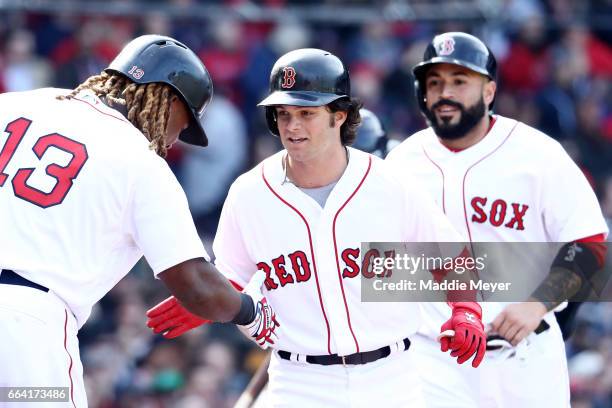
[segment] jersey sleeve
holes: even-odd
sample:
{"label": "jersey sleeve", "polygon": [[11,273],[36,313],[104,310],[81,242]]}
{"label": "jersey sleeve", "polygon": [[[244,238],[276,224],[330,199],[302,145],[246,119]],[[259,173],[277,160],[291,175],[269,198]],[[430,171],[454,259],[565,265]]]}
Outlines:
{"label": "jersey sleeve", "polygon": [[156,276],[162,271],[190,259],[201,258],[210,259],[197,232],[190,212],[185,194],[176,178],[166,163],[161,158],[157,160],[148,160],[140,168],[140,173],[134,182],[131,199],[127,213],[127,224],[134,241],[141,250]]}
{"label": "jersey sleeve", "polygon": [[546,165],[545,178],[542,182],[542,194],[541,199],[545,226],[551,241],[556,242],[571,242],[586,237],[601,234],[608,235],[608,229],[604,219],[596,196],[583,173],[558,143],[551,160],[547,161]]}
{"label": "jersey sleeve", "polygon": [[218,227],[213,245],[213,250],[215,257],[215,265],[222,274],[231,281],[240,286],[245,287],[257,269],[255,263],[250,256],[244,241],[244,237],[240,227],[238,211],[237,188],[235,183],[231,188],[225,201],[221,213]]}

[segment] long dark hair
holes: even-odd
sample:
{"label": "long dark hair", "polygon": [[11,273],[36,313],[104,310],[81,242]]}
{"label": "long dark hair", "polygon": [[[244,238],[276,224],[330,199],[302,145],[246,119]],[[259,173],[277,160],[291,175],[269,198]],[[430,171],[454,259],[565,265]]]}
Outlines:
{"label": "long dark hair", "polygon": [[341,98],[332,102],[327,105],[329,109],[332,113],[340,111],[347,111],[347,117],[340,130],[341,142],[343,146],[351,145],[354,141],[356,137],[358,128],[361,122],[361,117],[359,111],[363,105],[361,101],[356,98],[349,97],[351,98]]}

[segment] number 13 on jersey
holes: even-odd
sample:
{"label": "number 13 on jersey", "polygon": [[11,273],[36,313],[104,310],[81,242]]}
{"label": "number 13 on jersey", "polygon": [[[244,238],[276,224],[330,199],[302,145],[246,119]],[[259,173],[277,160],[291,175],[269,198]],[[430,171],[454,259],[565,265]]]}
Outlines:
{"label": "number 13 on jersey", "polygon": [[[63,167],[55,163],[49,164],[46,168],[46,174],[56,179],[56,183],[49,192],[44,192],[27,184],[29,178],[35,170],[34,168],[19,168],[12,179],[12,185],[15,196],[41,207],[46,208],[61,204],[72,187],[73,182],[88,159],[87,149],[85,145],[57,133],[50,133],[37,139],[31,148],[40,161],[49,147],[55,147],[73,156],[67,165]],[[7,124],[5,130],[9,136],[0,151],[0,188],[6,188],[5,184],[9,177],[5,170],[18,148],[26,148],[19,145],[31,125],[32,121],[21,116]]]}

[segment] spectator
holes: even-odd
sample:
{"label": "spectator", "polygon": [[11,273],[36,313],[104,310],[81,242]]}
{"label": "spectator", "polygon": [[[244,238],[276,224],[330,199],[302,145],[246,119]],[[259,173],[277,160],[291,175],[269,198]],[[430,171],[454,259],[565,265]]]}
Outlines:
{"label": "spectator", "polygon": [[504,60],[499,64],[502,83],[505,87],[515,90],[519,90],[534,93],[544,87],[548,79],[549,73],[548,69],[550,62],[550,57],[548,51],[548,41],[542,17],[538,15],[532,15],[521,25],[518,40],[511,45],[509,52]]}
{"label": "spectator", "polygon": [[202,233],[208,234],[212,237],[216,229],[217,221],[223,201],[231,183],[239,173],[243,170],[247,155],[248,142],[245,122],[237,108],[225,97],[217,95],[213,99],[207,111],[203,124],[209,140],[209,146],[205,149],[199,149],[185,148],[181,171],[183,184],[196,223]]}
{"label": "spectator", "polygon": [[244,70],[247,62],[244,48],[245,43],[240,22],[230,18],[226,18],[215,22],[210,26],[212,40],[209,46],[205,47],[199,52],[199,56],[207,67],[214,81],[215,88],[220,91],[230,99],[233,103],[241,103],[242,97],[238,81]]}
{"label": "spectator", "polygon": [[590,95],[579,100],[576,107],[577,125],[576,140],[581,151],[585,167],[597,178],[603,176],[610,168],[612,161],[612,143],[604,137],[602,128],[603,120],[603,108],[598,98]]}
{"label": "spectator", "polygon": [[7,41],[6,50],[5,65],[2,74],[2,82],[6,91],[23,91],[48,86],[51,81],[52,74],[49,63],[35,54],[35,48],[34,37],[30,31],[24,30],[18,30],[11,33]]}
{"label": "spectator", "polygon": [[78,29],[74,38],[68,38],[58,45],[54,53],[58,67],[55,82],[56,87],[71,89],[83,81],[90,76],[101,71],[108,64],[109,60],[104,60],[101,56],[97,54],[95,48],[103,34],[96,22],[92,20],[86,23]]}

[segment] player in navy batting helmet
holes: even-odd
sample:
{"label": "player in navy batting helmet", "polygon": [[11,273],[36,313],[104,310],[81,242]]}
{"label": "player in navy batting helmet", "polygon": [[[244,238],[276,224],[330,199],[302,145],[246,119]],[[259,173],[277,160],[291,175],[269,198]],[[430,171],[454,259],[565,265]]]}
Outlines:
{"label": "player in navy batting helmet", "polygon": [[359,115],[360,102],[351,97],[349,71],[339,58],[327,51],[309,48],[295,50],[287,53],[279,58],[271,70],[269,95],[257,105],[264,106],[268,128],[273,135],[279,136],[275,106],[285,105],[298,106],[328,106],[331,112],[342,111],[348,111],[348,120],[342,125],[341,134],[342,144],[347,145],[352,143],[355,137],[356,129],[360,122]]}

